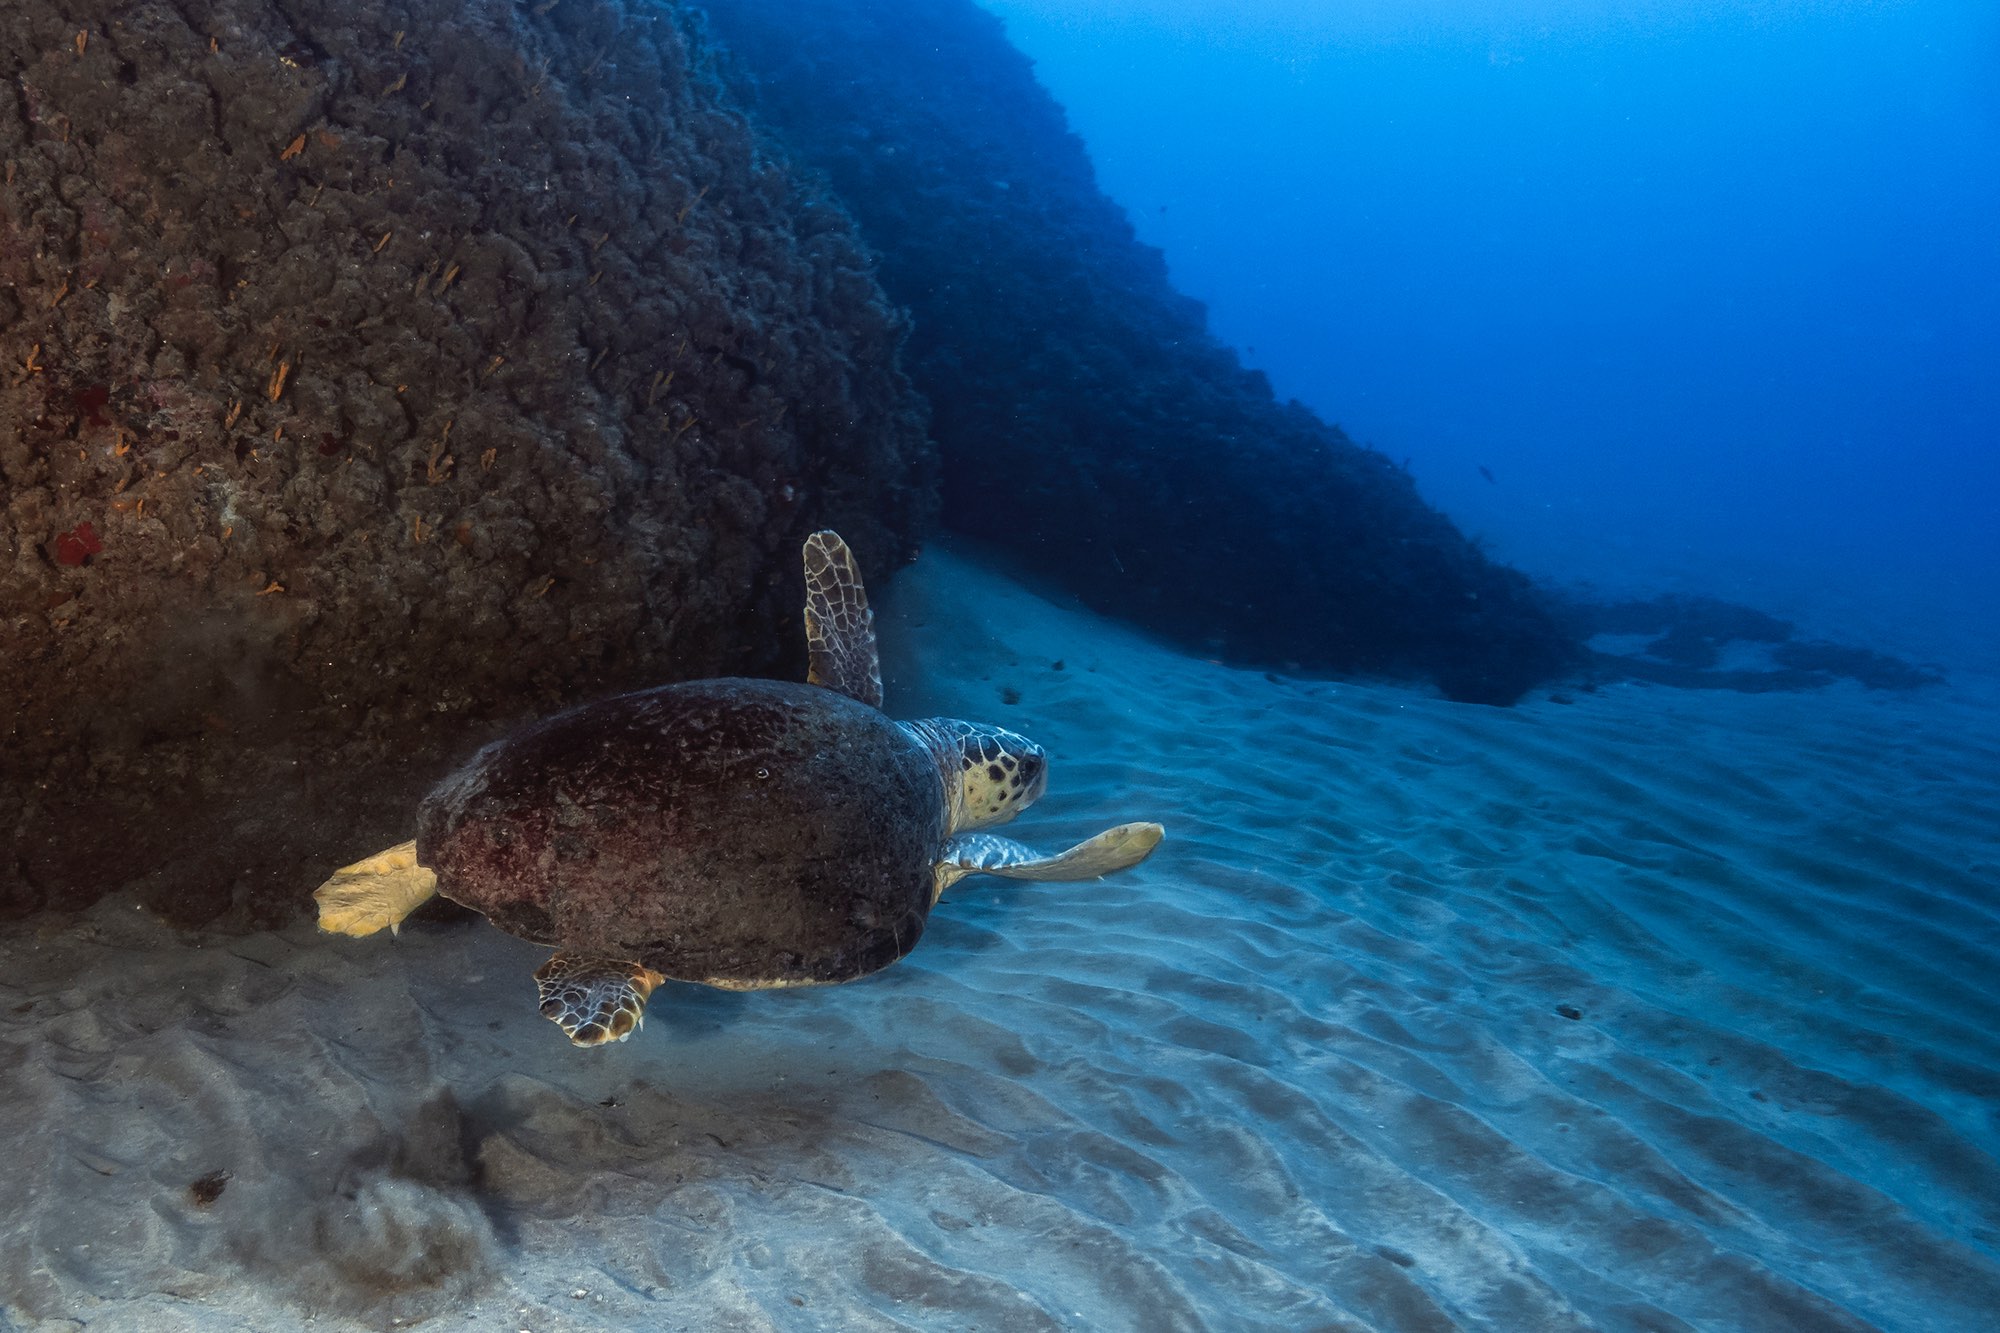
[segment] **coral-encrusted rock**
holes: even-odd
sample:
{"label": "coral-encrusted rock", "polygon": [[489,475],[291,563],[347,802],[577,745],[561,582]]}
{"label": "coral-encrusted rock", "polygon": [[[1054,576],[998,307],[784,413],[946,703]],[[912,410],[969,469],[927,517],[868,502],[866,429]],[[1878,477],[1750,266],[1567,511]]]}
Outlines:
{"label": "coral-encrusted rock", "polygon": [[0,369],[0,831],[0,911],[76,904],[143,875],[155,901],[182,921],[211,917],[233,902],[260,917],[292,910],[332,856],[384,840],[421,786],[501,721],[614,687],[733,670],[796,670],[794,553],[809,529],[837,525],[874,570],[907,558],[936,501],[921,403],[894,365],[902,332],[842,214],[765,162],[669,10],[599,1],[407,0],[174,5],[93,0],[0,0]]}

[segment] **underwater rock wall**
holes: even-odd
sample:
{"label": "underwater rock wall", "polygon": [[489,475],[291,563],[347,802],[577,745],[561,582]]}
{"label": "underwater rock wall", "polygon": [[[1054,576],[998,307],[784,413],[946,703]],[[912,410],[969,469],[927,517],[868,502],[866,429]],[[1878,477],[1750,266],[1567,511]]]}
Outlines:
{"label": "underwater rock wall", "polygon": [[936,507],[923,404],[896,366],[903,317],[884,300],[847,216],[768,161],[669,9],[584,0],[530,6],[499,0],[229,0],[185,6],[112,0],[0,0],[0,505],[0,832],[0,913],[76,905],[144,875],[146,896],[180,921],[296,912],[314,883],[299,876],[401,838],[415,792],[502,720],[623,685],[736,670],[796,670],[798,541],[815,526],[838,526],[873,573],[906,560]]}
{"label": "underwater rock wall", "polygon": [[906,365],[933,405],[933,432],[945,459],[945,523],[1001,545],[1097,607],[1166,633],[1202,654],[1319,670],[1433,678],[1453,698],[1507,703],[1572,660],[1571,643],[1520,575],[1486,560],[1445,518],[1424,503],[1403,470],[1297,405],[1276,402],[1267,381],[1207,333],[1203,308],[1172,291],[1160,253],[1138,243],[1124,213],[1098,190],[1085,150],[996,19],[964,0],[702,0],[718,38],[738,55],[745,98],[802,161],[826,172],[878,252],[885,288],[915,316]]}

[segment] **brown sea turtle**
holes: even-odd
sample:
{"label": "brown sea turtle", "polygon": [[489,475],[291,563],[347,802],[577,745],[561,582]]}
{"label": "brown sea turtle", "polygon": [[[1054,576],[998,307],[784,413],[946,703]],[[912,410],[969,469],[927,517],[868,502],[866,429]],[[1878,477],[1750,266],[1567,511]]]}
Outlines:
{"label": "brown sea turtle", "polygon": [[817,532],[804,543],[809,684],[728,677],[669,685],[598,701],[524,727],[489,745],[429,793],[418,810],[416,839],[339,870],[315,892],[321,929],[361,937],[398,924],[434,892],[481,913],[506,932],[558,950],[535,974],[542,1010],[579,1046],[625,1040],[641,1023],[647,997],[666,978],[735,990],[840,983],[868,975],[906,955],[920,939],[930,910],[950,884],[975,872],[1031,880],[1087,880],[1143,861],[1163,835],[1158,823],[1124,823],[1053,856],[981,830],[1008,821],[1046,789],[1047,759],[1041,747],[1005,729],[943,718],[899,723],[884,715],[873,619],[852,553],[834,532]]}

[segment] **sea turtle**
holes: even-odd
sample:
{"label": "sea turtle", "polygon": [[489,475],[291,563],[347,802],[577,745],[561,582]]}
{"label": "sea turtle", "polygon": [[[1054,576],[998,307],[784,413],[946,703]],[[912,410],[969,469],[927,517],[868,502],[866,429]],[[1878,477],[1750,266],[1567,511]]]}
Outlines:
{"label": "sea turtle", "polygon": [[1046,789],[1046,757],[1040,746],[1002,728],[941,718],[899,723],[884,715],[873,619],[853,555],[836,534],[822,530],[804,543],[809,684],[732,677],[674,684],[608,698],[529,725],[489,745],[430,792],[417,812],[417,838],[338,871],[315,892],[321,929],[360,937],[391,928],[435,893],[478,911],[506,932],[558,950],[535,974],[542,1011],[580,1047],[625,1040],[641,1023],[647,997],[666,978],[735,990],[840,983],[878,971],[917,944],[930,910],[951,883],[974,872],[1031,880],[1084,880],[1139,863],[1163,836],[1158,823],[1123,823],[1052,857],[982,830],[1010,819]]}

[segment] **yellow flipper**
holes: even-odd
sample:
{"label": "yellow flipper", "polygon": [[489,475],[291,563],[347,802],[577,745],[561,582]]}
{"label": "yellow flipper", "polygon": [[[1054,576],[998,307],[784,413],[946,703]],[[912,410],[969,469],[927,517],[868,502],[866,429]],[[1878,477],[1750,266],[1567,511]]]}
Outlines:
{"label": "yellow flipper", "polygon": [[558,951],[534,973],[541,1012],[565,1031],[573,1045],[587,1047],[624,1041],[643,1024],[644,1006],[652,992],[666,977],[633,961]]}
{"label": "yellow flipper", "polygon": [[1096,878],[1137,864],[1150,855],[1164,836],[1163,826],[1152,822],[1134,822],[1113,827],[1058,854],[1045,855],[1014,840],[980,832],[957,835],[948,842],[934,869],[933,905],[949,885],[970,874],[986,874],[1025,880],[1076,881]]}
{"label": "yellow flipper", "polygon": [[323,931],[361,937],[373,934],[386,927],[396,934],[402,920],[435,893],[437,874],[417,863],[414,841],[409,841],[338,870],[313,895],[319,906],[318,926]]}

